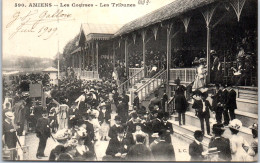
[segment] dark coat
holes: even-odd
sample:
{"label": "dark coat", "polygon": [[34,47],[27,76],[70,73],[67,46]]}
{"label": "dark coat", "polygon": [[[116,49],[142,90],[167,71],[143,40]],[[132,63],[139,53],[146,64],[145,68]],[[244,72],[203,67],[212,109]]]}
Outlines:
{"label": "dark coat", "polygon": [[222,91],[220,90],[213,96],[212,97],[213,101],[212,102],[212,107],[213,111],[218,112],[222,112],[223,110],[223,106],[222,108],[219,104],[218,106],[218,103],[223,104],[224,104],[224,102],[222,96]]}
{"label": "dark coat", "polygon": [[201,118],[203,113],[205,116],[205,118],[210,118],[210,114],[209,110],[212,110],[211,106],[208,100],[205,100],[205,106],[206,106],[204,114],[202,111],[203,111],[203,105],[202,100],[195,100],[195,101],[192,107],[198,111],[198,118]]}
{"label": "dark coat", "polygon": [[122,153],[120,154],[127,153],[129,150],[129,143],[127,139],[123,139],[122,142],[119,142],[118,138],[116,137],[114,138],[113,138],[110,140],[106,151],[106,155],[110,155],[114,157],[115,157],[116,152],[117,153]]}
{"label": "dark coat", "polygon": [[153,160],[153,156],[151,150],[148,148],[143,144],[135,144],[137,145],[133,145],[130,149],[126,157],[126,160],[129,161],[149,161]]}
{"label": "dark coat", "polygon": [[171,143],[171,134],[173,134],[174,133],[172,125],[173,124],[167,121],[165,125],[165,123],[162,123],[163,129],[167,130],[165,131],[169,130],[170,131],[166,133],[166,139],[165,137],[166,142]]}
{"label": "dark coat", "polygon": [[14,126],[13,125],[8,123],[4,120],[3,123],[3,132],[5,143],[6,144],[8,148],[15,148],[16,146],[17,140],[16,133],[14,132],[10,132],[11,129],[14,129]]}
{"label": "dark coat", "polygon": [[114,126],[110,127],[108,135],[111,139],[117,137],[117,131],[119,127],[115,126],[117,125],[112,125]]}
{"label": "dark coat", "polygon": [[217,147],[217,150],[221,152],[218,154],[220,159],[222,160],[229,161],[232,159],[231,156],[230,142],[229,139],[222,137],[217,137],[219,138],[213,137],[210,141],[209,145],[208,147],[210,148]]}
{"label": "dark coat", "polygon": [[154,145],[151,149],[155,161],[175,161],[175,154],[174,149],[172,145],[173,144],[168,143],[164,141],[160,141],[158,144]]}
{"label": "dark coat", "polygon": [[181,94],[177,94],[175,97],[175,108],[178,113],[185,113],[187,109],[187,102],[185,96]]}
{"label": "dark coat", "polygon": [[98,119],[101,125],[104,121],[109,124],[109,120],[111,119],[111,113],[110,115],[109,111],[107,111],[104,113],[101,111],[100,110]]}
{"label": "dark coat", "polygon": [[135,105],[138,111],[139,108],[139,97],[137,95],[134,99],[133,104],[134,107]]}
{"label": "dark coat", "polygon": [[198,145],[194,140],[189,146],[189,154],[191,157],[190,161],[200,161],[204,160],[203,155],[202,157],[203,148],[202,144]]}
{"label": "dark coat", "polygon": [[122,122],[125,122],[127,120],[128,110],[125,104],[122,102],[123,103],[119,103],[117,107],[117,111],[118,115],[122,118]]}
{"label": "dark coat", "polygon": [[46,138],[50,137],[51,134],[49,124],[49,119],[47,118],[39,118],[37,121],[36,127],[36,131],[37,137],[42,137]]}
{"label": "dark coat", "polygon": [[232,89],[231,89],[228,94],[227,99],[226,108],[229,109],[237,109],[236,98],[236,92]]}

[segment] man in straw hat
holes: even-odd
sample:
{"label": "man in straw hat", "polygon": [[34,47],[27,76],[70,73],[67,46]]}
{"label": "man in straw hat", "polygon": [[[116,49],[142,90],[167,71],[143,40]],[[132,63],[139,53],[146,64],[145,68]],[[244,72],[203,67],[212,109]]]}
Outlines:
{"label": "man in straw hat", "polygon": [[16,148],[17,139],[16,132],[16,131],[12,122],[12,121],[14,118],[14,116],[12,112],[10,111],[5,113],[5,120],[3,122],[3,129],[4,141],[4,145],[5,145],[9,148]]}

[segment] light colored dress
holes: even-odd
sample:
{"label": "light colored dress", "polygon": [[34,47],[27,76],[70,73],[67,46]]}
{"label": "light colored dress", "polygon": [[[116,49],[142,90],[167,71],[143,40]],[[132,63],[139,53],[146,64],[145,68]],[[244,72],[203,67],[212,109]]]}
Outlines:
{"label": "light colored dress", "polygon": [[253,158],[247,153],[243,147],[243,146],[248,147],[249,147],[249,145],[242,136],[236,135],[232,135],[230,139],[230,145],[231,151],[232,161],[237,161],[242,162],[249,161],[253,161]]}
{"label": "light colored dress", "polygon": [[202,88],[205,86],[205,82],[206,70],[203,65],[201,65],[197,68],[197,72],[192,88],[192,90],[194,90]]}
{"label": "light colored dress", "polygon": [[68,114],[68,112],[69,106],[65,104],[63,104],[59,106],[59,110],[58,119],[59,127],[58,129],[60,130],[66,128],[67,130],[68,126],[68,117],[69,119]]}

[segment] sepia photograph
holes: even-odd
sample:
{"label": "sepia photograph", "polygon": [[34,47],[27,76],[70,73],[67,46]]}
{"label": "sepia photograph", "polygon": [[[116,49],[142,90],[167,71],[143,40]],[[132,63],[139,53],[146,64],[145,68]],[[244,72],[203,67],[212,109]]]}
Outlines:
{"label": "sepia photograph", "polygon": [[173,162],[258,162],[258,0],[59,0],[2,0],[2,145],[2,161],[9,161],[91,162],[95,161],[110,162],[159,162],[164,161]]}

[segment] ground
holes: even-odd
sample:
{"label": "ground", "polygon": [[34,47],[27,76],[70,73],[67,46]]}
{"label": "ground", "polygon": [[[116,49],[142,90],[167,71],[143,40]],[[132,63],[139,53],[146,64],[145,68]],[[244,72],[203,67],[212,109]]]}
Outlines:
{"label": "ground", "polygon": [[[179,161],[189,161],[190,158],[188,152],[188,148],[189,144],[182,140],[174,136],[172,136],[172,140],[175,152],[176,160]],[[26,145],[30,146],[29,147],[29,160],[33,161],[34,160],[38,160],[47,161],[49,157],[45,157],[41,159],[37,159],[36,156],[37,149],[38,147],[39,139],[37,138],[35,133],[31,133],[26,136]],[[102,161],[102,158],[105,154],[106,149],[108,145],[108,141],[97,141],[95,145],[95,149],[98,161]],[[49,156],[50,154],[50,152],[56,145],[55,141],[51,138],[50,137],[47,141],[47,143],[45,151],[45,155]]]}

